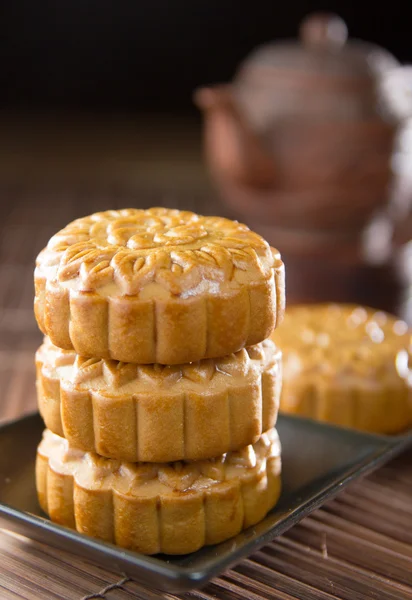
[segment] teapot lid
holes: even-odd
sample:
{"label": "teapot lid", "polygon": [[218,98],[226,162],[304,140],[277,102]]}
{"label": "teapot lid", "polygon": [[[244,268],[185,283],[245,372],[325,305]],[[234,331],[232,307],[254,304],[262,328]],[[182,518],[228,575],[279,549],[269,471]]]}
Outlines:
{"label": "teapot lid", "polygon": [[344,21],[336,15],[324,13],[316,13],[305,18],[300,26],[300,42],[293,41],[275,42],[256,48],[241,66],[240,75],[252,75],[255,70],[268,69],[274,70],[278,73],[303,76],[305,79],[315,77],[319,82],[331,79],[336,83],[340,80],[349,81],[371,83],[383,73],[399,64],[395,57],[381,47],[366,42],[355,40],[347,41],[348,35],[347,27]]}

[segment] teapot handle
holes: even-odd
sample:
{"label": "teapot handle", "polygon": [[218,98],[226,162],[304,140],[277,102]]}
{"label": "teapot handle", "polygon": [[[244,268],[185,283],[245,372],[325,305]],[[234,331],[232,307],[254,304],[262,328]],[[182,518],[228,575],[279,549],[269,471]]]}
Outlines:
{"label": "teapot handle", "polygon": [[204,113],[204,140],[209,163],[213,169],[222,177],[229,180],[238,185],[246,185],[252,187],[272,187],[276,178],[273,157],[267,152],[258,136],[251,128],[247,120],[238,106],[231,85],[217,85],[196,90],[194,94],[194,100],[197,105]]}

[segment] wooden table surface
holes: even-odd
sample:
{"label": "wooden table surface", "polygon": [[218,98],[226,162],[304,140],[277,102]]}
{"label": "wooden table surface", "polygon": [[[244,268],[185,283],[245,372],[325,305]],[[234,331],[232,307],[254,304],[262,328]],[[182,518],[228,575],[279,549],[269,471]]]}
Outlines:
{"label": "wooden table surface", "polygon": [[[62,599],[84,600],[94,598],[121,600],[136,598],[239,599],[370,600],[412,599],[412,451],[404,454],[363,481],[352,484],[349,489],[284,535],[206,586],[203,590],[178,596],[149,591],[123,575],[94,566],[70,554],[4,531],[0,529],[0,600],[27,599],[33,600]],[[90,187],[82,181],[72,180],[63,193],[57,184],[50,185],[37,174],[37,182],[29,187],[18,182],[17,171],[0,189],[0,420],[10,419],[36,409],[33,355],[41,340],[32,312],[32,295],[33,263],[36,255],[55,231],[73,218],[98,210],[127,206],[143,206],[164,204],[211,213],[224,212],[211,195],[196,195],[190,185],[181,185],[178,194],[170,195],[162,179],[157,178],[150,194],[147,187],[129,186],[127,192],[117,184]],[[4,165],[0,169],[0,178],[7,170]]]}

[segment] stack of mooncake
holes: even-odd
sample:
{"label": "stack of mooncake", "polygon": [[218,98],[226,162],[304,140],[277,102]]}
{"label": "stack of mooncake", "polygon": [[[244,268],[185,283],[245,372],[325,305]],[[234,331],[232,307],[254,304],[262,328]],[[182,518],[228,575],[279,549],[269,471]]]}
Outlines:
{"label": "stack of mooncake", "polygon": [[53,521],[100,539],[147,554],[164,553],[183,554],[227,539],[261,520],[275,504],[280,494],[280,446],[275,428],[281,387],[281,354],[269,337],[284,313],[284,267],[278,252],[244,225],[223,218],[199,216],[190,212],[156,208],[146,210],[130,209],[102,212],[75,221],[53,236],[38,258],[35,273],[35,311],[38,325],[46,337],[36,356],[39,408],[47,428],[38,449],[36,475],[40,505]]}

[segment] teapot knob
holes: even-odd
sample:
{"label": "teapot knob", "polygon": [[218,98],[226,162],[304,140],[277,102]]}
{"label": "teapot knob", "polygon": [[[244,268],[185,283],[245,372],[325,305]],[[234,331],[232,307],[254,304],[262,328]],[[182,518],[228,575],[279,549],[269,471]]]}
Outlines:
{"label": "teapot knob", "polygon": [[329,13],[315,13],[305,18],[300,26],[300,38],[307,47],[326,49],[331,48],[338,48],[344,45],[348,36],[348,31],[345,22],[337,15]]}

